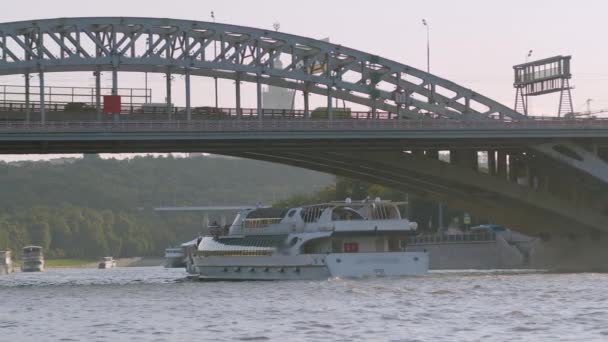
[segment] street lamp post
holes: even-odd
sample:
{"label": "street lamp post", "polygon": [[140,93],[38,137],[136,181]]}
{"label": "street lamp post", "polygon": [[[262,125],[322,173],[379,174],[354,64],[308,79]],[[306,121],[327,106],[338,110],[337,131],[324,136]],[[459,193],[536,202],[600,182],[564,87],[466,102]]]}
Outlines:
{"label": "street lamp post", "polygon": [[[430,73],[430,25],[426,19],[422,19],[422,24],[426,27],[427,43],[427,73]],[[440,233],[443,233],[443,205],[440,203],[438,203],[438,229]],[[431,98],[429,98],[429,103],[433,102],[432,101],[432,93],[433,89],[431,84],[429,84],[429,90],[431,93]]]}
{"label": "street lamp post", "polygon": [[426,27],[427,39],[427,72],[430,73],[430,28],[428,22],[427,23],[426,19],[422,19],[422,24]]}
{"label": "street lamp post", "polygon": [[529,50],[529,51],[526,56],[526,63],[528,62],[530,57],[532,56],[533,52],[533,50]]}
{"label": "street lamp post", "polygon": [[[215,108],[219,108],[218,93],[218,80],[217,76],[214,77],[215,91]],[[214,39],[214,62],[216,58],[217,60],[217,39]],[[216,23],[214,11],[211,11],[211,17],[214,23]]]}

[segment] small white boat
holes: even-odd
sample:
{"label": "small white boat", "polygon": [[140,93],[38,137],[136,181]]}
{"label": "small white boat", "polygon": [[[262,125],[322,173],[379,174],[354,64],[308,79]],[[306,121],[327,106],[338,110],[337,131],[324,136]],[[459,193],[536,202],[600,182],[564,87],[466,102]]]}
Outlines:
{"label": "small white boat", "polygon": [[188,255],[189,263],[188,271],[202,280],[315,280],[336,277],[401,276],[426,274],[430,265],[427,252],[405,252],[406,244],[417,228],[417,224],[401,218],[397,203],[382,200],[354,202],[348,199],[344,202],[335,202],[291,209],[263,208],[245,210],[238,214],[227,235],[206,236],[197,239],[196,252]]}
{"label": "small white boat", "polygon": [[44,271],[44,257],[42,251],[42,247],[38,246],[27,246],[23,248],[22,255],[22,259],[21,272],[40,272]]}
{"label": "small white boat", "polygon": [[11,251],[0,251],[0,275],[12,273],[15,270],[13,269],[12,256]]}
{"label": "small white boat", "polygon": [[174,248],[169,248],[165,249],[165,265],[164,263],[165,268],[182,268],[186,267],[185,253],[183,247],[178,247]]}
{"label": "small white boat", "polygon": [[116,261],[112,258],[114,257],[106,257],[102,258],[98,265],[98,268],[101,269],[107,269],[116,267]]}

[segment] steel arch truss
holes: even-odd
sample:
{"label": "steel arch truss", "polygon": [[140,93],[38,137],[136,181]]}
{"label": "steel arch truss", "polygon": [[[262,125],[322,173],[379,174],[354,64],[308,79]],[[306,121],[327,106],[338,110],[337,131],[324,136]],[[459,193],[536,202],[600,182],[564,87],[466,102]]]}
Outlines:
{"label": "steel arch truss", "polygon": [[120,71],[165,72],[216,77],[271,85],[328,96],[328,104],[335,98],[394,113],[399,113],[401,117],[487,118],[522,119],[522,115],[484,96],[449,81],[406,65],[371,54],[318,40],[266,30],[230,25],[194,21],[147,18],[118,18],[65,18],[0,24],[0,75],[23,74],[42,72],[95,71],[116,70]]}

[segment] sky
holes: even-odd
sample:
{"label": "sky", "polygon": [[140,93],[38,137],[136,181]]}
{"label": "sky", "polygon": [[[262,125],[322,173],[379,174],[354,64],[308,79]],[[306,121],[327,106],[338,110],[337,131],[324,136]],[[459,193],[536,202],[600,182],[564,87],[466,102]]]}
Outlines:
{"label": "sky", "polygon": [[[12,2],[0,11],[0,22],[60,17],[97,16],[126,16],[159,17],[211,21],[210,12],[214,11],[218,22],[271,29],[276,22],[280,23],[280,31],[319,39],[329,37],[332,42],[385,57],[421,69],[426,69],[426,31],[421,19],[428,20],[430,31],[431,72],[474,90],[509,106],[513,105],[515,94],[513,87],[513,65],[523,63],[529,50],[533,50],[532,60],[558,55],[572,55],[574,111],[586,110],[585,101],[592,98],[592,110],[608,108],[608,46],[605,42],[608,1],[602,0],[519,0],[499,1],[477,0],[430,0],[422,1],[398,0],[310,0],[301,2],[273,0],[234,0],[226,1],[182,0],[173,2],[149,0],[107,0],[96,2],[77,0],[32,0],[25,2]],[[550,95],[542,98],[533,98],[529,104],[533,115],[556,115],[559,95]],[[205,80],[194,84],[194,103],[201,105],[212,103],[213,93],[212,82]],[[48,76],[47,84],[93,86],[93,76],[78,78],[78,84],[74,84],[74,78],[65,74]],[[220,106],[234,107],[232,85],[228,80],[220,84]],[[154,87],[153,102],[164,101],[164,80],[162,75],[150,75],[150,84]],[[121,86],[143,87],[143,75],[120,75]],[[255,106],[255,92],[245,87],[244,106]],[[175,104],[183,104],[183,88],[174,84]],[[0,84],[21,84],[22,77],[0,77]],[[109,85],[109,74],[103,78],[104,85]],[[183,82],[178,75],[173,84]]]}

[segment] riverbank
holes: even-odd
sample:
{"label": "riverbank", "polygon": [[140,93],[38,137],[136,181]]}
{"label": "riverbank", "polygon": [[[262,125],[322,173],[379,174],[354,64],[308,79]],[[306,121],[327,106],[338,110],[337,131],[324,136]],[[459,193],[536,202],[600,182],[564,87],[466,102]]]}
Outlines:
{"label": "riverbank", "polygon": [[[99,260],[81,259],[45,259],[45,268],[50,269],[73,268],[98,268]],[[117,267],[154,267],[163,265],[164,259],[161,257],[135,257],[131,258],[126,258],[116,259]],[[15,262],[14,265],[15,270],[20,270],[20,262]]]}

